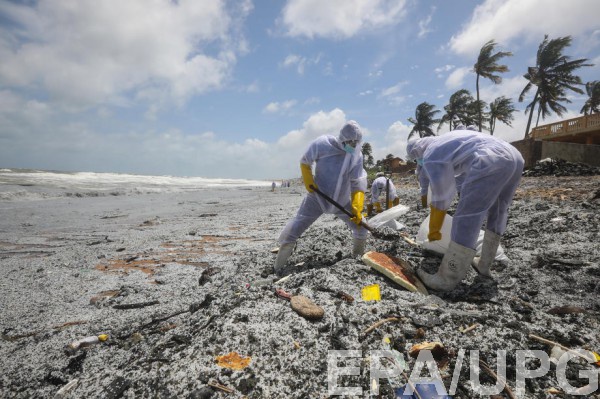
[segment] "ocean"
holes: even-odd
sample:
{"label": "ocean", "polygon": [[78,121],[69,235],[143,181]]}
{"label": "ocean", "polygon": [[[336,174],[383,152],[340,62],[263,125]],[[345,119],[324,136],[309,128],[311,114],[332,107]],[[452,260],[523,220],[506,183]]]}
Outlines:
{"label": "ocean", "polygon": [[193,177],[155,176],[115,173],[75,172],[68,172],[26,169],[0,168],[0,201],[17,201],[38,200],[65,197],[92,197],[147,194],[169,192],[184,192],[205,190],[213,188],[227,188],[271,187],[271,181]]}

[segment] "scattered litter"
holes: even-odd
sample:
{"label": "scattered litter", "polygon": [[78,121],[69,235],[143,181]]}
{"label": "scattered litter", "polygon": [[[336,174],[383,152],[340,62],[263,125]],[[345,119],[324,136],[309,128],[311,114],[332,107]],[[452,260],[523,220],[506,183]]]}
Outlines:
{"label": "scattered litter", "polygon": [[249,366],[251,362],[251,357],[244,357],[240,356],[237,352],[230,352],[229,354],[216,357],[217,366],[221,367],[236,370],[241,370]]}
{"label": "scattered litter", "polygon": [[107,341],[109,337],[107,334],[101,334],[97,336],[91,336],[79,339],[71,343],[67,346],[65,350],[68,354],[74,354],[77,350],[95,345],[96,344]]}
{"label": "scattered litter", "polygon": [[372,284],[374,285],[369,285],[362,288],[361,291],[361,295],[363,300],[366,301],[380,301],[381,299],[380,288],[378,284]]}
{"label": "scattered litter", "polygon": [[424,350],[430,351],[435,360],[438,361],[442,360],[448,356],[448,352],[441,342],[426,342],[428,341],[413,345],[409,350],[409,355],[414,358],[417,358],[419,353]]}
{"label": "scattered litter", "polygon": [[395,399],[419,399],[423,398],[432,399],[451,399],[452,397],[448,395],[442,381],[437,380],[434,382],[421,383],[413,384],[410,382],[395,390]]}
{"label": "scattered litter", "polygon": [[586,313],[586,309],[576,306],[560,306],[562,307],[556,307],[551,309],[546,312],[550,314],[561,315],[569,314],[582,313]]}
{"label": "scattered litter", "polygon": [[484,371],[490,376],[497,381],[501,382],[503,385],[503,390],[507,395],[510,399],[517,399],[517,398],[512,391],[509,386],[505,379],[499,376],[491,369],[487,363],[486,363],[481,359],[479,359],[479,364],[480,368]]}
{"label": "scattered litter", "polygon": [[300,348],[301,350],[301,346],[297,341],[293,341],[293,344],[295,348],[299,350]]}
{"label": "scattered litter", "polygon": [[275,291],[275,295],[280,298],[283,299],[290,301],[292,296],[288,293],[286,292],[282,289],[276,289]]}
{"label": "scattered litter", "polygon": [[234,389],[230,388],[213,381],[211,381],[206,384],[209,386],[218,389],[227,393],[234,393],[235,391]]}
{"label": "scattered litter", "polygon": [[289,276],[286,276],[274,282],[276,283],[273,284],[280,284],[288,280],[291,276],[292,275],[287,275]]}
{"label": "scattered litter", "polygon": [[367,334],[382,325],[389,322],[393,322],[400,321],[404,320],[404,319],[397,317],[391,317],[378,321],[363,331],[363,334]]}
{"label": "scattered litter", "polygon": [[153,301],[143,302],[139,303],[121,304],[117,304],[112,307],[115,309],[124,310],[135,309],[150,306],[156,305],[160,303],[157,299]]}
{"label": "scattered litter", "polygon": [[295,295],[297,296],[292,296],[290,301],[292,309],[302,316],[308,319],[321,319],[324,315],[324,309],[314,303],[308,298],[300,295]]}
{"label": "scattered litter", "polygon": [[342,291],[338,291],[336,294],[336,296],[348,303],[353,303],[354,299],[352,296]]}
{"label": "scattered litter", "polygon": [[460,332],[464,334],[465,334],[477,328],[480,325],[477,323],[474,324],[468,327],[462,328],[459,329]]}
{"label": "scattered litter", "polygon": [[557,217],[550,220],[550,221],[555,223],[562,222],[565,220],[563,217]]}
{"label": "scattered litter", "polygon": [[259,287],[263,286],[272,285],[274,281],[272,278],[269,278],[265,279],[255,280],[249,283],[246,283],[246,288],[248,289],[252,287]]}
{"label": "scattered litter", "polygon": [[54,396],[54,399],[60,399],[66,397],[69,393],[71,391],[76,387],[79,381],[78,379],[74,379],[68,383],[58,390]]}

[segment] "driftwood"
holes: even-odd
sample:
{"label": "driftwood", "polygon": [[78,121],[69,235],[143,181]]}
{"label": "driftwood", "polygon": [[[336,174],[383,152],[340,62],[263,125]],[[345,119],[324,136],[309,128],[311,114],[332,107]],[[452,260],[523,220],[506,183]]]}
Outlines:
{"label": "driftwood", "polygon": [[363,334],[367,334],[369,333],[380,326],[388,322],[399,321],[403,320],[402,318],[394,317],[388,317],[390,318],[383,319],[378,321],[363,331]]}
{"label": "driftwood", "polygon": [[485,371],[486,373],[497,381],[499,381],[504,385],[503,390],[510,399],[517,399],[504,378],[500,378],[484,361],[480,359],[479,361],[479,365],[481,369]]}
{"label": "driftwood", "polygon": [[537,336],[533,334],[529,334],[529,338],[548,345],[553,346],[557,346],[563,350],[569,352],[586,360],[592,363],[596,362],[595,356],[589,351],[585,351],[586,354],[581,353],[565,346],[559,343]]}
{"label": "driftwood", "polygon": [[151,306],[159,304],[159,300],[154,300],[156,301],[143,302],[139,303],[123,304],[118,304],[113,306],[114,309],[125,310],[142,308],[144,307]]}
{"label": "driftwood", "polygon": [[234,393],[235,391],[234,389],[230,388],[213,381],[211,381],[207,383],[207,385],[212,387],[223,391],[227,393]]}

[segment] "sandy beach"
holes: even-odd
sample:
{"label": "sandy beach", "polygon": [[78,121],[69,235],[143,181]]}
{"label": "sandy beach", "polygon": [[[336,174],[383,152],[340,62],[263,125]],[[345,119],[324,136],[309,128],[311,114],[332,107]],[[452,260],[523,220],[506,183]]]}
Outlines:
{"label": "sandy beach", "polygon": [[[70,381],[78,380],[63,398],[328,398],[328,355],[330,350],[358,350],[363,357],[337,361],[339,367],[360,367],[361,375],[337,377],[337,385],[362,388],[363,393],[344,397],[369,397],[369,351],[382,349],[385,336],[406,359],[408,375],[415,361],[407,355],[412,345],[426,341],[440,341],[446,349],[446,364],[439,364],[447,388],[461,349],[474,350],[495,370],[498,349],[507,350],[507,384],[515,391],[516,351],[526,349],[550,351],[551,347],[530,338],[531,333],[568,347],[600,351],[600,236],[600,201],[594,197],[600,182],[598,175],[582,177],[524,177],[511,209],[508,230],[501,243],[510,262],[493,264],[494,283],[476,276],[473,270],[455,292],[427,296],[407,291],[351,256],[351,237],[343,222],[325,215],[304,234],[290,260],[295,266],[291,276],[279,284],[269,284],[277,238],[284,225],[295,213],[306,191],[298,185],[272,192],[267,187],[218,188],[189,192],[133,195],[75,196],[41,200],[0,202],[0,332],[1,396],[9,398],[51,398]],[[416,267],[432,268],[440,259],[420,251],[397,234],[394,240],[368,239],[367,249],[407,258]],[[397,183],[401,203],[410,206],[410,212],[398,219],[413,239],[427,213],[417,208],[418,192],[414,177],[406,177]],[[324,317],[317,321],[306,320],[291,309],[289,302],[273,294],[275,288],[306,296],[324,309]],[[546,376],[526,380],[524,398],[543,398],[559,387],[554,365]],[[469,381],[469,360],[463,362],[454,398],[477,398]],[[64,348],[75,339],[107,333],[109,340],[69,354]],[[568,378],[573,386],[585,386],[588,380],[576,377],[579,370],[599,370],[582,359],[569,362]],[[238,370],[219,366],[214,358],[233,352],[250,359],[247,366]],[[401,376],[391,381],[380,380],[380,397],[392,398],[394,389],[407,381]],[[360,288],[371,284],[380,285],[381,301],[363,301]],[[482,373],[481,382],[490,385],[496,381]],[[375,323],[392,317],[396,318],[367,331]]]}

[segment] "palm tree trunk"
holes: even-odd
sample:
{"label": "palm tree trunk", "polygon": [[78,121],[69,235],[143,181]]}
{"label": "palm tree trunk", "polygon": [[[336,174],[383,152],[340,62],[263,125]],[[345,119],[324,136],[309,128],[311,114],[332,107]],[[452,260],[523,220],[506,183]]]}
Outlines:
{"label": "palm tree trunk", "polygon": [[491,118],[490,121],[490,135],[492,135],[493,136],[495,128],[495,118]]}
{"label": "palm tree trunk", "polygon": [[538,88],[534,97],[534,99],[532,103],[532,107],[531,107],[527,125],[524,138],[526,139],[529,138],[529,131],[531,124],[533,114],[535,107],[539,94],[539,88]]}
{"label": "palm tree trunk", "polygon": [[536,128],[539,124],[539,121],[541,113],[541,107],[538,108],[538,113],[536,123]]}
{"label": "palm tree trunk", "polygon": [[481,109],[479,101],[480,100],[479,85],[479,79],[480,75],[478,74],[477,73],[476,84],[477,99],[478,113],[478,124],[479,132],[483,131],[482,130],[482,120]]}

